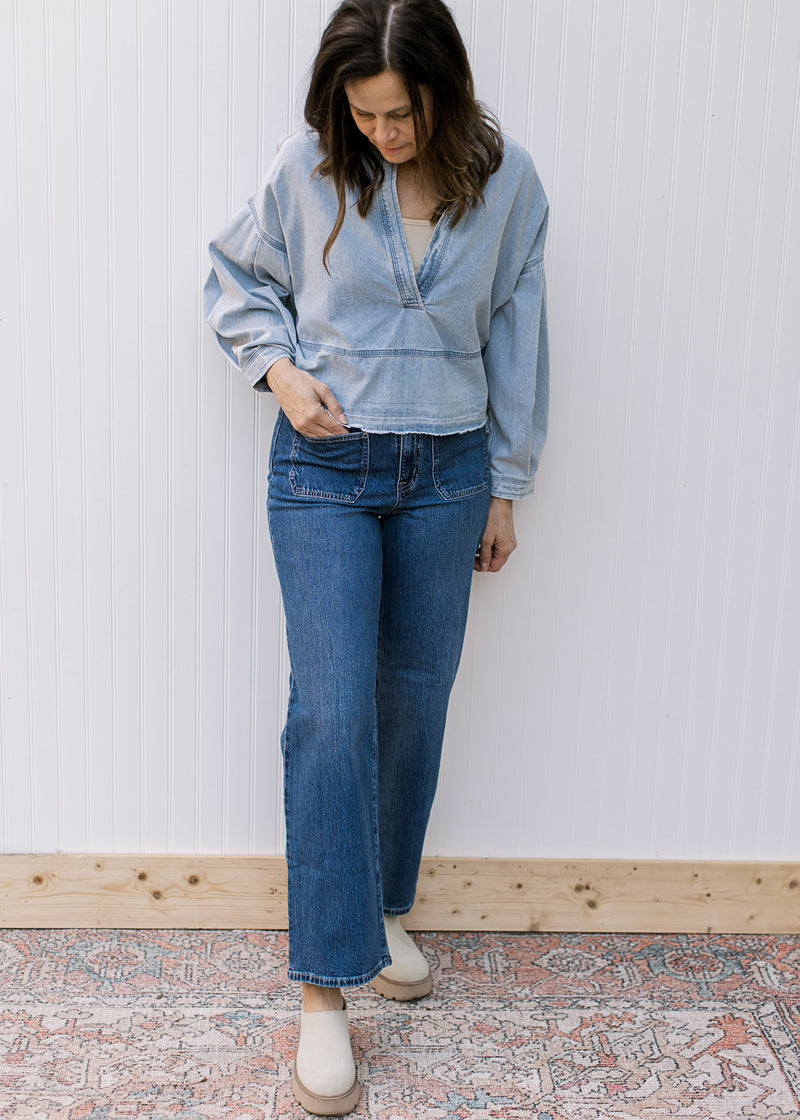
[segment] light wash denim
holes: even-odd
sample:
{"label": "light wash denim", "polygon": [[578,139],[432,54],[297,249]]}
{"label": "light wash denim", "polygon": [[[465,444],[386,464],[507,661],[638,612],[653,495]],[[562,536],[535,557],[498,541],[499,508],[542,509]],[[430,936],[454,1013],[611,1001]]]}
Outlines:
{"label": "light wash denim", "polygon": [[337,199],[331,179],[312,174],[321,157],[315,132],[303,131],[284,141],[262,186],[210,244],[213,268],[205,286],[205,311],[223,350],[257,389],[267,389],[264,374],[283,355],[330,386],[352,426],[371,432],[451,434],[488,425],[492,494],[517,499],[531,492],[547,426],[549,375],[543,260],[548,211],[546,198],[528,152],[507,136],[502,165],[489,179],[483,205],[477,205],[455,227],[445,215],[436,226],[419,270],[415,272],[404,235],[396,188],[396,165],[386,163],[384,181],[366,218],[360,218],[350,197],[344,224],[329,257],[330,275],[323,266],[322,249],[337,216]]}
{"label": "light wash denim", "polygon": [[485,428],[448,436],[353,432],[315,440],[298,434],[280,412],[272,442],[268,498],[269,527],[284,602],[291,667],[290,705],[282,738],[289,916],[289,979],[329,986],[364,984],[390,963],[382,914],[405,914],[413,904],[425,832],[436,788],[448,701],[461,653],[475,552],[485,525],[490,495]]}

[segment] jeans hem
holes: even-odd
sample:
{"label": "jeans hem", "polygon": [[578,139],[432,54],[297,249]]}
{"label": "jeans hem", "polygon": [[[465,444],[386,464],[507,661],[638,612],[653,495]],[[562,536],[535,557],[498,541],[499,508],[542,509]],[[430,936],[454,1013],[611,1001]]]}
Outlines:
{"label": "jeans hem", "polygon": [[405,907],[388,907],[384,906],[383,910],[385,915],[396,916],[400,916],[409,913],[413,906],[413,902]]}
{"label": "jeans hem", "polygon": [[318,986],[329,987],[357,986],[367,983],[381,971],[391,964],[391,957],[386,953],[374,968],[356,977],[337,977],[321,976],[308,972],[303,972],[289,968],[287,974],[289,980],[310,983]]}

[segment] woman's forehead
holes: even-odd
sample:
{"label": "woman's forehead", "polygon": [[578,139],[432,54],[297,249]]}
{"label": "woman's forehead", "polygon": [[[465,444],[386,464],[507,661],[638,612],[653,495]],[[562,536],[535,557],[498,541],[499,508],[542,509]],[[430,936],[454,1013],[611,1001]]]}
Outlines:
{"label": "woman's forehead", "polygon": [[345,83],[345,91],[349,100],[359,108],[374,112],[386,113],[401,108],[408,108],[411,103],[407,88],[401,77],[393,71],[388,71],[368,78],[350,80]]}

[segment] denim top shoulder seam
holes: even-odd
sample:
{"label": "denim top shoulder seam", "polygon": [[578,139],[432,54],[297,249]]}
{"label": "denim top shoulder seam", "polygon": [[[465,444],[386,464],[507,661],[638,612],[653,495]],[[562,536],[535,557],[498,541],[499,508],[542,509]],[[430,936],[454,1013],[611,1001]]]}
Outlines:
{"label": "denim top shoulder seam", "polygon": [[260,188],[210,243],[212,266],[204,291],[205,313],[225,354],[258,390],[266,390],[265,372],[283,355],[330,386],[352,426],[373,432],[452,434],[487,424],[493,495],[519,499],[531,492],[547,430],[549,364],[543,259],[549,205],[528,151],[506,135],[503,163],[487,182],[484,204],[476,204],[455,227],[447,214],[438,221],[418,271],[414,269],[403,230],[396,188],[396,165],[386,163],[384,182],[364,220],[357,213],[354,194],[349,195],[345,221],[329,255],[329,275],[322,264],[322,250],[337,216],[338,202],[332,180],[313,174],[321,157],[316,133],[306,129],[284,140]]}

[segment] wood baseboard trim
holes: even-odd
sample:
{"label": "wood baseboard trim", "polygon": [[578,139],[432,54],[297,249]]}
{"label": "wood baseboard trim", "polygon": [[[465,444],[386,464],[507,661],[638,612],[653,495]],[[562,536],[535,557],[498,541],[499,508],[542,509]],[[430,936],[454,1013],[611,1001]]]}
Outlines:
{"label": "wood baseboard trim", "polygon": [[[422,860],[416,903],[404,922],[409,929],[674,933],[800,933],[800,863],[722,861],[501,859],[428,857]],[[287,929],[285,860],[281,857],[152,855],[81,855],[59,854],[0,854],[0,928],[156,928]]]}

